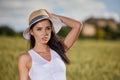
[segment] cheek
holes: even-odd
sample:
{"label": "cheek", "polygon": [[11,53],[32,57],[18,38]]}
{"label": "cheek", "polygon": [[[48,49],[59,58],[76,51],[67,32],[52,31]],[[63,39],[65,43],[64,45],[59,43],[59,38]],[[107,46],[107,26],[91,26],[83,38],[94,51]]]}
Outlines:
{"label": "cheek", "polygon": [[40,33],[34,33],[34,36],[39,37],[40,37]]}
{"label": "cheek", "polygon": [[50,36],[52,31],[50,30],[48,30],[46,31],[49,36]]}
{"label": "cheek", "polygon": [[49,39],[50,41],[51,36],[51,32],[50,31],[48,35]]}
{"label": "cheek", "polygon": [[42,36],[39,32],[34,32],[33,35],[35,39],[39,39],[43,37]]}
{"label": "cheek", "polygon": [[49,34],[49,40],[51,37],[51,31]]}

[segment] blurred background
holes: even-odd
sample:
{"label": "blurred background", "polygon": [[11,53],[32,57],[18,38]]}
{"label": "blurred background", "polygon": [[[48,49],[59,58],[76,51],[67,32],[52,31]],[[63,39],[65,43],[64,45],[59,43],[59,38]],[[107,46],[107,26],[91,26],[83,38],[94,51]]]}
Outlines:
{"label": "blurred background", "polygon": [[[120,80],[120,8],[120,0],[68,0],[0,0],[0,80],[18,80],[18,71],[17,66],[18,56],[29,49],[29,42],[22,37],[22,33],[28,26],[28,18],[31,12],[33,12],[33,11],[41,8],[46,9],[50,12],[61,15],[65,16],[70,17],[79,21],[83,22],[83,28],[80,35],[78,39],[71,49],[69,50],[68,55],[70,57],[71,61],[71,65],[66,65],[67,67],[67,80]],[[70,30],[71,29],[65,25],[64,24],[61,30],[58,34],[60,36],[65,37]]]}

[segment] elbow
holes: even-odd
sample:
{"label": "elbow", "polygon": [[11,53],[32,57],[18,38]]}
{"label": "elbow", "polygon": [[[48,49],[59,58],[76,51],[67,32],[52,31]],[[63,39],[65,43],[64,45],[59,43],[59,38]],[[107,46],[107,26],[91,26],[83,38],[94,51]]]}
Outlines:
{"label": "elbow", "polygon": [[81,31],[83,26],[83,23],[82,22],[78,22],[78,24],[76,26],[77,29]]}

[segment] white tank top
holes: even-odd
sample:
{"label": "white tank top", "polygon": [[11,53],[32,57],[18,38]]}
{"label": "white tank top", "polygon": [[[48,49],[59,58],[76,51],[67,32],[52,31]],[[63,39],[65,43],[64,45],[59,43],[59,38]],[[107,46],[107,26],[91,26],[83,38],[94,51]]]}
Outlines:
{"label": "white tank top", "polygon": [[33,50],[32,49],[28,51],[32,59],[32,65],[30,70],[29,71],[29,76],[31,80],[66,80],[66,67],[64,63],[61,58],[54,50],[50,49],[51,59],[52,60],[48,61],[42,57],[37,53]]}

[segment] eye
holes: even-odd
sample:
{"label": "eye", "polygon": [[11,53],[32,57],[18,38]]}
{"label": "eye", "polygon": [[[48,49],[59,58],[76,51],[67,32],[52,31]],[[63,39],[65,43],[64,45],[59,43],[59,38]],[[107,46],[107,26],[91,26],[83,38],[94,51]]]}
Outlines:
{"label": "eye", "polygon": [[37,27],[37,31],[39,31],[43,29],[39,27],[38,29]]}
{"label": "eye", "polygon": [[47,30],[51,30],[51,26],[47,26],[46,28]]}

